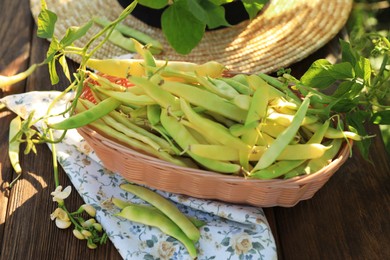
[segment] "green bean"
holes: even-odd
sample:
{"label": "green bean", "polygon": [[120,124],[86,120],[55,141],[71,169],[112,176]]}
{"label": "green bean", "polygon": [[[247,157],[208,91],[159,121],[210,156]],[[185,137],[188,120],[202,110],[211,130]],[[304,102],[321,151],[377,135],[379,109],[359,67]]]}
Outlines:
{"label": "green bean", "polygon": [[214,160],[198,156],[189,151],[188,150],[189,145],[194,144],[199,142],[188,130],[184,125],[179,122],[173,117],[168,115],[168,112],[164,109],[163,109],[160,120],[164,128],[180,147],[197,162],[201,165],[206,168],[217,172],[226,173],[238,173],[241,168],[240,166],[232,163]]}
{"label": "green bean", "polygon": [[75,114],[64,120],[60,122],[48,125],[52,128],[57,129],[63,130],[81,127],[86,125],[102,117],[115,109],[121,105],[121,102],[111,97],[109,97],[88,110]]}
{"label": "green bean", "polygon": [[306,166],[307,173],[312,173],[318,171],[330,163],[331,160],[336,156],[340,149],[341,145],[342,144],[344,140],[342,139],[333,139],[330,144],[330,149],[328,149],[322,157],[310,160],[308,163],[307,168]]}
{"label": "green bean", "polygon": [[181,108],[185,115],[188,120],[192,123],[196,125],[201,129],[202,129],[204,133],[222,144],[236,148],[240,150],[246,150],[249,146],[239,139],[230,134],[229,130],[222,125],[206,118],[205,118],[194,112],[190,105],[183,99],[180,99]]}
{"label": "green bean", "polygon": [[[156,214],[154,209],[150,209],[145,207],[141,207],[138,205],[133,204],[126,207],[119,213],[116,215],[127,219],[136,222],[155,227],[159,229],[166,234],[177,239],[179,241],[186,247],[189,253],[192,258],[197,258],[197,251],[194,243],[191,239],[187,237],[184,231],[172,220],[168,217],[162,214]],[[191,225],[194,224],[188,220]]]}
{"label": "green bean", "polygon": [[234,78],[229,78],[223,77],[218,79],[221,80],[225,82],[235,89],[236,89],[236,91],[242,94],[247,96],[251,96],[253,93],[253,89],[250,88],[246,85],[242,83]]}
{"label": "green bean", "polygon": [[107,78],[99,75],[95,73],[88,71],[87,70],[88,77],[94,80],[98,83],[99,83],[99,87],[100,89],[113,90],[121,92],[123,92],[127,91],[128,88],[125,87],[121,85],[115,83],[111,81]]}
{"label": "green bean", "polygon": [[[258,129],[262,127],[262,124],[258,124],[263,121],[267,115],[267,111],[269,96],[269,87],[265,84],[259,82],[254,92],[248,111],[245,121],[245,126],[248,127],[255,122],[254,126],[241,136],[242,141],[251,146],[254,146],[259,138]],[[249,169],[248,160],[242,158],[242,162],[245,169]],[[247,79],[250,85],[256,82],[256,78],[254,81],[251,75]]]}
{"label": "green bean", "polygon": [[277,79],[273,77],[263,73],[260,73],[257,75],[271,85],[275,87],[281,91],[280,93],[285,93],[282,96],[288,97],[289,101],[291,101],[297,104],[301,104],[302,101],[297,96],[297,95],[290,90],[287,85],[283,83]]}
{"label": "green bean", "polygon": [[17,174],[21,174],[22,170],[19,159],[20,148],[20,144],[17,139],[16,137],[18,136],[19,132],[21,129],[21,123],[22,125],[21,119],[18,115],[13,119],[12,119],[10,124],[9,131],[9,148],[8,153],[11,164],[14,170]]}
{"label": "green bean", "polygon": [[238,94],[231,100],[233,104],[234,104],[238,107],[246,111],[250,110],[249,109],[252,98],[252,97],[248,95]]}
{"label": "green bean", "polygon": [[[152,133],[137,125],[130,121],[130,120],[120,113],[114,110],[109,115],[113,117],[115,120],[124,125],[128,128],[144,136],[149,138],[155,142],[164,150],[171,154],[179,154],[179,153],[178,149],[167,141],[164,139]],[[163,137],[164,135],[160,133]]]}
{"label": "green bean", "polygon": [[[142,142],[138,140],[131,138],[122,133],[107,125],[99,119],[88,124],[93,128],[97,130],[105,136],[114,140],[116,140],[120,143],[128,147],[141,151],[146,154],[156,157],[179,166],[188,167],[192,167],[192,165],[185,162],[185,160],[181,160],[181,158],[177,158],[172,156],[168,153],[163,150],[158,151],[149,146],[147,146]],[[87,109],[83,106],[79,102],[77,108],[80,111],[84,111]]]}
{"label": "green bean", "polygon": [[232,88],[224,88],[219,86],[212,83],[208,78],[197,75],[196,76],[197,82],[203,87],[209,91],[221,97],[226,99],[230,99],[235,98],[233,97],[239,93]]}
{"label": "green bean", "polygon": [[161,89],[162,89],[171,93],[179,97],[183,98],[194,105],[202,107],[208,110],[222,115],[227,118],[240,122],[245,117],[246,113],[245,111],[239,108],[225,99],[215,94],[208,91],[191,85],[178,82],[170,82],[166,81],[161,85]]}
{"label": "green bean", "polygon": [[[234,136],[239,137],[245,134],[246,134],[252,130],[257,128],[259,126],[260,122],[256,121],[252,121],[252,122],[245,125],[241,124],[235,124],[229,127],[229,132]],[[257,131],[256,134],[258,134]]]}
{"label": "green bean", "polygon": [[[120,23],[116,25],[115,29],[122,34],[129,37],[134,38],[143,43],[144,44],[150,45],[151,52],[154,54],[158,54],[161,53],[162,49],[163,49],[161,43],[148,35],[143,33],[140,31],[133,28],[127,26],[121,23]],[[98,24],[102,26],[107,26],[111,23],[109,21],[103,17],[93,17],[93,21]],[[124,38],[128,40],[130,39]]]}
{"label": "green bean", "polygon": [[[268,115],[266,119],[271,120],[275,122],[280,125],[285,126],[289,126],[292,122],[295,116],[296,115],[289,115],[276,112],[271,110]],[[319,118],[316,116],[306,115],[308,116],[305,116],[302,122],[302,125],[306,125],[315,123],[315,122],[319,121]]]}
{"label": "green bean", "polygon": [[[320,158],[330,147],[325,146],[321,144],[315,143],[310,144],[300,144],[288,145],[283,151],[277,158],[277,160],[284,160],[288,161],[299,160],[305,160],[309,159]],[[239,161],[239,152],[237,149],[223,145],[207,144],[193,144],[189,145],[189,151],[190,151],[199,156],[216,160]],[[255,146],[246,151],[247,154],[250,161],[258,161],[263,155],[266,150],[266,146]]]}
{"label": "green bean", "polygon": [[144,61],[145,65],[145,70],[146,76],[150,77],[153,75],[153,71],[150,70],[149,67],[156,67],[156,62],[153,55],[152,54],[149,49],[136,40],[135,39],[131,39],[134,43],[135,48],[137,52],[141,55]]}
{"label": "green bean", "polygon": [[200,237],[200,232],[188,219],[174,204],[157,193],[150,190],[144,187],[133,184],[125,183],[127,184],[121,184],[120,187],[122,189],[133,194],[149,203],[158,209],[162,212],[178,226],[192,241],[198,241]]}
{"label": "green bean", "polygon": [[[134,42],[129,38],[125,37],[121,32],[116,29],[113,29],[110,34],[108,40],[113,44],[127,51],[132,52],[136,52],[135,45],[134,47]],[[158,53],[161,51],[158,51],[154,53]]]}
{"label": "green bean", "polygon": [[[337,139],[339,138],[348,139],[346,138],[351,139],[357,141],[363,140],[361,139],[363,138],[359,135],[355,133],[348,131],[343,131],[338,129],[332,128],[334,127],[329,127],[326,132],[325,135],[325,137],[332,139]],[[312,132],[316,132],[317,130],[321,125],[320,123],[312,123],[314,124],[310,124],[303,126],[308,129]]]}
{"label": "green bean", "polygon": [[271,179],[276,178],[282,176],[305,162],[305,160],[285,160],[283,161],[279,161],[275,163],[274,163],[266,168],[261,169],[252,171],[248,176],[250,178],[267,179]]}
{"label": "green bean", "polygon": [[25,71],[19,73],[15,75],[9,76],[4,76],[0,75],[0,89],[5,89],[5,87],[12,85],[25,79],[35,71],[35,70],[38,66],[37,64],[33,64]]}
{"label": "green bean", "polygon": [[[128,206],[133,205],[135,205],[133,203],[121,200],[117,198],[113,197],[111,200],[115,206],[116,206],[121,209],[123,209]],[[189,216],[186,215],[186,217],[196,226],[194,227],[200,228],[207,224],[207,223],[195,217]],[[153,211],[153,214],[161,214],[165,215],[160,210],[155,207],[151,205],[143,205],[137,204],[137,206],[141,207],[145,207]]]}
{"label": "green bean", "polygon": [[[165,68],[160,72],[163,77],[173,77],[182,78],[192,82],[196,82],[195,72],[200,76],[217,77],[221,76],[223,69],[223,65],[213,61],[202,64],[198,64],[186,62],[165,61],[161,60],[155,60],[157,67],[151,66],[153,67],[148,68],[155,72],[163,67]],[[143,59],[107,59],[101,60],[92,58],[87,61],[86,65],[90,68],[94,69],[102,73],[122,78],[126,78],[130,75],[137,76],[145,76],[145,68],[147,65]]]}
{"label": "green bean", "polygon": [[117,100],[121,101],[122,104],[129,106],[139,106],[152,105],[156,104],[156,101],[146,95],[136,95],[131,92],[121,92],[109,90],[107,90],[97,87],[92,87],[93,90],[96,91],[100,92],[109,97],[113,97]]}
{"label": "green bean", "polygon": [[158,124],[160,120],[161,108],[159,105],[148,105],[147,108],[147,117],[151,125],[153,126]]}
{"label": "green bean", "polygon": [[180,109],[180,105],[177,98],[170,93],[164,90],[160,87],[157,84],[153,83],[153,76],[150,81],[149,79],[133,76],[129,78],[129,80],[136,85],[142,87],[149,96],[157,102],[160,106],[165,108],[170,107],[170,109],[174,110],[178,110]]}
{"label": "green bean", "polygon": [[227,83],[221,80],[208,77],[207,79],[216,87],[223,93],[231,98],[233,98],[239,94],[240,94],[237,90]]}
{"label": "green bean", "polygon": [[279,155],[284,149],[293,139],[301,125],[302,122],[306,114],[308,107],[310,103],[310,99],[308,95],[303,101],[301,105],[298,109],[296,114],[291,124],[279,135],[268,149],[267,149],[254,168],[254,171],[263,169],[269,166],[274,163],[276,159]]}

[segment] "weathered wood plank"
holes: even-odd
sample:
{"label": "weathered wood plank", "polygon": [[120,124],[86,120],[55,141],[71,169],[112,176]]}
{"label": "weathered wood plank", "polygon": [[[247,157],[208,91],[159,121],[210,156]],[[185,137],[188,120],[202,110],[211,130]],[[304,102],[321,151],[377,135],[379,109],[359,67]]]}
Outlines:
{"label": "weathered wood plank", "polygon": [[275,208],[275,215],[284,259],[390,259],[390,224],[389,220],[390,212],[390,160],[384,149],[383,144],[377,137],[371,151],[372,157],[372,164],[364,161],[355,149],[353,156],[347,162],[312,199],[301,203],[292,208]]}

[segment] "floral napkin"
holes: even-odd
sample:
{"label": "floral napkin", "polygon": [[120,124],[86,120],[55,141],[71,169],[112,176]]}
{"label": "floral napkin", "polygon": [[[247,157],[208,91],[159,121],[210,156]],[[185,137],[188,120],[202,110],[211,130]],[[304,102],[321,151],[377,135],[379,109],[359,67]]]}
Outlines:
{"label": "floral napkin", "polygon": [[[97,211],[96,218],[102,225],[109,237],[124,259],[191,259],[183,245],[155,228],[128,221],[114,215],[119,210],[110,202],[110,198],[115,197],[125,200],[130,200],[135,203],[145,203],[132,195],[120,189],[119,185],[125,181],[120,175],[105,169],[97,156],[76,130],[70,130],[67,134],[63,142],[56,145],[58,160],[73,184],[85,202],[94,206]],[[201,228],[201,237],[197,245],[199,255],[197,259],[277,259],[275,241],[262,208],[229,204],[210,200],[199,199],[165,192],[157,191],[165,197],[173,201],[181,211],[188,215],[206,221],[206,225]],[[24,118],[34,109],[36,118],[45,115],[48,107],[54,98],[58,96],[60,92],[50,91],[48,92],[31,92],[8,96],[0,99],[8,108]],[[52,114],[62,112],[71,97],[69,93],[65,98],[61,99],[51,111]],[[61,132],[55,132],[58,136]],[[41,127],[37,124],[38,129]]]}

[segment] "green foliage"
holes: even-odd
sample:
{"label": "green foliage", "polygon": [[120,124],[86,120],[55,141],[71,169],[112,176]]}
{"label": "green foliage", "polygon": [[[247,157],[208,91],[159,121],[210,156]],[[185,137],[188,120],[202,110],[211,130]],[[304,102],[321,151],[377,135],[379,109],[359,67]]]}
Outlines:
{"label": "green foliage", "polygon": [[[229,0],[176,0],[169,4],[164,0],[153,1],[149,0],[140,0],[139,4],[156,9],[164,9],[161,19],[162,29],[163,32],[170,45],[180,54],[184,55],[190,53],[200,42],[204,35],[206,28],[213,29],[223,26],[230,26],[225,17],[225,9],[222,5],[233,1]],[[250,19],[253,19],[265,5],[270,0],[243,0],[242,2],[244,7],[248,14]]]}

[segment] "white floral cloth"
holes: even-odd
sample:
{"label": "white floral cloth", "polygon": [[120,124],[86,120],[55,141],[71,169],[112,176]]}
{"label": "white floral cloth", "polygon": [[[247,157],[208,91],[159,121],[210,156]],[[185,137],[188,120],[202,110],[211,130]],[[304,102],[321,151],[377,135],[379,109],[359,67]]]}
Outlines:
{"label": "white floral cloth", "polygon": [[[125,181],[119,174],[113,173],[104,168],[99,159],[88,145],[75,130],[70,130],[63,142],[56,145],[58,160],[73,184],[85,202],[94,206],[97,211],[96,218],[102,225],[109,237],[124,259],[190,259],[185,247],[178,241],[166,235],[156,228],[129,221],[114,215],[119,210],[110,202],[110,198],[115,197],[125,200],[130,200],[135,203],[144,203],[131,194],[120,189],[119,185]],[[277,259],[276,246],[272,233],[262,209],[248,206],[241,206],[214,201],[194,198],[186,196],[157,191],[162,195],[176,203],[179,209],[186,214],[204,220],[207,224],[201,228],[201,237],[196,246],[199,253],[198,259]],[[11,110],[24,118],[35,109],[35,118],[45,115],[49,106],[54,98],[58,96],[61,92],[50,91],[46,92],[31,92],[15,95],[7,96],[0,100]],[[51,111],[52,115],[64,111],[71,96],[67,94]],[[60,131],[54,134],[60,135]],[[38,130],[41,125],[37,124]]]}

